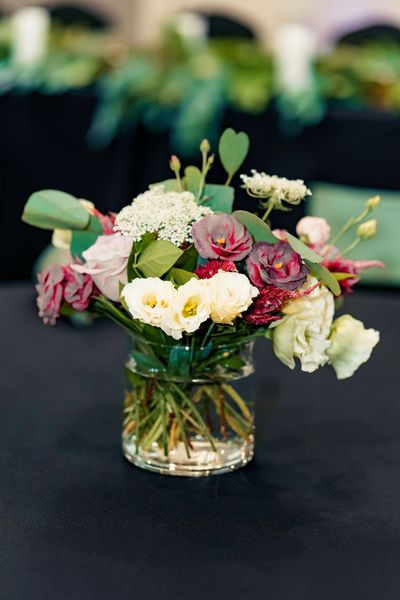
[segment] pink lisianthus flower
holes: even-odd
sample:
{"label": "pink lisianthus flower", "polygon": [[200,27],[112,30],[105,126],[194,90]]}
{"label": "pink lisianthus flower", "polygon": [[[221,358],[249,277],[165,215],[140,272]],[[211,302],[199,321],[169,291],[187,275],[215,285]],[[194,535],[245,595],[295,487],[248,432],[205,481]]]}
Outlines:
{"label": "pink lisianthus flower", "polygon": [[132,247],[132,237],[116,234],[99,236],[94,244],[82,253],[86,263],[81,265],[73,265],[70,267],[78,273],[90,275],[95,284],[102,294],[113,301],[118,302],[120,298],[119,289],[119,283],[127,284],[127,267],[129,255]]}
{"label": "pink lisianthus flower", "polygon": [[211,260],[206,263],[199,265],[193,272],[201,279],[208,279],[212,277],[217,274],[219,270],[230,272],[237,272],[236,264],[232,261],[215,260]]}
{"label": "pink lisianthus flower", "polygon": [[331,229],[325,218],[318,217],[306,216],[299,220],[296,226],[296,233],[304,242],[310,245],[318,247],[322,246],[329,240]]}
{"label": "pink lisianthus flower", "polygon": [[360,280],[359,274],[364,270],[370,268],[384,268],[385,266],[383,262],[374,260],[353,261],[350,259],[339,256],[325,259],[321,264],[327,268],[331,273],[348,273],[353,276],[341,280],[338,282],[342,293],[344,295],[351,293],[353,288]]}
{"label": "pink lisianthus flower", "polygon": [[219,259],[223,260],[238,261],[242,260],[250,253],[252,246],[252,236],[238,220],[229,215],[224,215],[212,214],[204,217],[192,225],[191,234],[196,249],[202,258]]}
{"label": "pink lisianthus flower", "polygon": [[87,274],[81,274],[72,269],[70,265],[64,267],[65,286],[64,289],[64,298],[67,303],[71,305],[74,310],[79,311],[84,311],[88,308],[94,288],[93,279]]}
{"label": "pink lisianthus flower", "polygon": [[308,270],[302,262],[300,255],[294,251],[288,243],[284,241],[280,241],[275,243],[259,242],[255,244],[246,262],[249,276],[253,284],[260,288],[266,285],[272,285],[285,290],[293,290],[301,287],[305,281],[308,273]]}
{"label": "pink lisianthus flower", "polygon": [[63,288],[64,272],[62,266],[56,264],[48,267],[37,276],[39,282],[36,286],[37,296],[37,306],[39,310],[39,316],[45,324],[54,325],[57,319],[60,315],[60,310],[63,297]]}
{"label": "pink lisianthus flower", "polygon": [[259,294],[253,302],[250,309],[244,317],[247,322],[256,325],[266,325],[282,318],[280,312],[285,303],[293,299],[305,296],[311,293],[319,284],[319,282],[302,291],[291,291],[280,289],[274,286],[267,286],[261,289]]}

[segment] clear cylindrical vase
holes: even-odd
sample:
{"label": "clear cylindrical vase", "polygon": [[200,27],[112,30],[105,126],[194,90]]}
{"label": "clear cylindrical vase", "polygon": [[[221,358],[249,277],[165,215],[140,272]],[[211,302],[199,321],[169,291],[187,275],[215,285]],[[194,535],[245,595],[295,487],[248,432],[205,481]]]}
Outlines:
{"label": "clear cylindrical vase", "polygon": [[[253,402],[248,398],[250,386],[243,386],[241,380],[254,372],[253,361],[253,342],[220,345],[208,344],[203,347],[197,347],[192,344],[168,345],[133,336],[125,371],[126,381],[123,421],[122,444],[125,457],[136,466],[162,474],[197,477],[228,472],[246,465],[254,455],[254,421]],[[246,398],[240,388],[247,390]]]}

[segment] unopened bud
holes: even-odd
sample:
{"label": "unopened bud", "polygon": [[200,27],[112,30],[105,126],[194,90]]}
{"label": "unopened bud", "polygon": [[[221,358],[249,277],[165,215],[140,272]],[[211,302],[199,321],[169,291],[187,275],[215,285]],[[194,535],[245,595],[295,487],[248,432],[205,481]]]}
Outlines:
{"label": "unopened bud", "polygon": [[210,151],[210,144],[208,140],[207,139],[203,139],[200,145],[200,151],[205,154],[208,154]]}
{"label": "unopened bud", "polygon": [[379,206],[380,202],[380,196],[378,195],[367,200],[366,205],[367,209],[368,209],[371,211],[375,209]]}
{"label": "unopened bud", "polygon": [[377,227],[377,219],[372,219],[359,225],[357,229],[357,236],[362,240],[367,240],[375,238]]}
{"label": "unopened bud", "polygon": [[169,165],[172,171],[178,174],[181,168],[181,164],[179,159],[176,155],[172,155],[170,161]]}

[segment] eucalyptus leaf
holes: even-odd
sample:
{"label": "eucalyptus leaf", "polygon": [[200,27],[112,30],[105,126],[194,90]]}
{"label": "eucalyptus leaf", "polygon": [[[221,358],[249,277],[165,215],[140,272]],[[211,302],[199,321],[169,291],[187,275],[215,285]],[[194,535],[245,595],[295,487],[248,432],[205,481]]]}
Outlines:
{"label": "eucalyptus leaf", "polygon": [[305,263],[309,269],[312,274],[316,277],[330,289],[335,296],[339,296],[341,294],[341,290],[338,281],[330,271],[320,264],[305,259]]}
{"label": "eucalyptus leaf", "polygon": [[186,249],[184,251],[182,255],[175,264],[175,267],[181,269],[188,271],[193,271],[196,267],[199,256],[197,250],[193,244]]}
{"label": "eucalyptus leaf", "polygon": [[166,273],[176,262],[184,252],[174,244],[166,240],[157,240],[150,243],[141,254],[136,265],[144,277],[160,277]]}
{"label": "eucalyptus leaf", "polygon": [[189,373],[190,363],[190,353],[185,346],[173,346],[169,352],[169,356],[167,370],[169,374],[173,375],[177,375],[182,378],[187,377]]}
{"label": "eucalyptus leaf", "polygon": [[242,223],[251,234],[256,242],[260,242],[262,241],[270,243],[275,243],[279,241],[273,234],[269,226],[261,219],[255,215],[247,211],[240,210],[234,211],[232,216]]}
{"label": "eucalyptus leaf", "polygon": [[67,193],[57,190],[43,190],[33,193],[26,204],[22,216],[22,220],[26,223],[44,229],[76,229],[81,230],[86,228],[89,222],[90,214],[75,197]]}
{"label": "eucalyptus leaf", "polygon": [[316,253],[304,243],[300,240],[294,236],[287,232],[287,238],[288,242],[295,251],[303,258],[308,260],[314,263],[320,263],[324,258]]}
{"label": "eucalyptus leaf", "polygon": [[83,230],[73,230],[70,250],[72,257],[82,257],[82,253],[95,243],[97,239],[103,232],[101,225],[97,217],[93,215],[89,215],[89,222],[87,228]]}
{"label": "eucalyptus leaf", "polygon": [[184,182],[185,180],[185,188],[196,196],[199,190],[202,178],[202,174],[199,168],[195,166],[187,166],[184,171],[185,175]]}
{"label": "eucalyptus leaf", "polygon": [[150,185],[148,188],[153,189],[158,186],[163,186],[166,192],[173,191],[177,192],[181,190],[179,190],[179,185],[177,179],[171,179],[164,180]]}
{"label": "eucalyptus leaf", "polygon": [[243,132],[236,133],[232,128],[228,128],[223,133],[219,142],[219,153],[220,159],[224,168],[230,177],[231,178],[239,169],[247,156],[249,148],[249,138],[247,134]]}
{"label": "eucalyptus leaf", "polygon": [[202,196],[204,200],[200,200],[202,205],[210,207],[215,212],[221,212],[230,214],[232,212],[234,197],[234,190],[231,186],[227,186],[215,184],[207,184],[204,188]]}
{"label": "eucalyptus leaf", "polygon": [[139,371],[152,374],[157,373],[162,373],[166,371],[165,365],[161,361],[155,357],[136,351],[132,351],[131,356],[134,360]]}

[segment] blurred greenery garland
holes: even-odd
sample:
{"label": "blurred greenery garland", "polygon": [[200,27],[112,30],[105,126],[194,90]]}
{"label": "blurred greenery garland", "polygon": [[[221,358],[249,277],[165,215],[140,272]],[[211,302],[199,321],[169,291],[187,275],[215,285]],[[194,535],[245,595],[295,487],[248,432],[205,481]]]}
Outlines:
{"label": "blurred greenery garland", "polygon": [[108,34],[91,32],[77,28],[51,26],[47,56],[37,67],[18,67],[12,62],[10,24],[3,20],[0,24],[0,94],[37,92],[53,94],[90,89],[97,98],[97,106],[88,136],[89,142],[96,147],[104,147],[118,135],[141,123],[153,131],[170,131],[173,147],[183,155],[189,156],[194,151],[193,140],[204,138],[215,140],[219,134],[224,112],[228,107],[249,113],[262,112],[273,102],[286,129],[293,132],[321,120],[328,104],[334,102],[357,108],[366,107],[396,111],[400,111],[400,47],[388,43],[359,46],[338,46],[328,54],[317,57],[314,67],[314,82],[312,87],[303,93],[292,96],[280,93],[275,89],[272,57],[254,40],[215,39],[191,44],[170,28],[166,29],[160,47],[148,49],[132,49]]}

